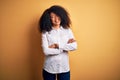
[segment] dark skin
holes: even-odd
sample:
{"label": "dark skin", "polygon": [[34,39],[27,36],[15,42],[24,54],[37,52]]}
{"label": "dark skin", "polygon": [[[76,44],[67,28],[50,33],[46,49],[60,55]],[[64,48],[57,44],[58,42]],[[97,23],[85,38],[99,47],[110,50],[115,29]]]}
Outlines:
{"label": "dark skin", "polygon": [[[59,49],[59,45],[56,43],[53,44],[48,47],[51,48]],[[76,39],[75,41],[72,37],[71,39],[69,39],[67,43],[70,44],[68,43],[72,43],[76,41]]]}

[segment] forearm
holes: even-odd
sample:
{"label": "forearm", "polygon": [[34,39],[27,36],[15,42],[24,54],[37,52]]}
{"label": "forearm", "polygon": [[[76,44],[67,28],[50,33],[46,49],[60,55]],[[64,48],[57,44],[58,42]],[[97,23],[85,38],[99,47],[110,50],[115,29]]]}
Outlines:
{"label": "forearm", "polygon": [[59,48],[66,51],[72,51],[77,49],[77,43],[75,42],[67,44],[63,45],[65,46],[60,46]]}
{"label": "forearm", "polygon": [[43,51],[45,55],[57,55],[61,53],[62,51],[60,49],[50,48],[43,48]]}

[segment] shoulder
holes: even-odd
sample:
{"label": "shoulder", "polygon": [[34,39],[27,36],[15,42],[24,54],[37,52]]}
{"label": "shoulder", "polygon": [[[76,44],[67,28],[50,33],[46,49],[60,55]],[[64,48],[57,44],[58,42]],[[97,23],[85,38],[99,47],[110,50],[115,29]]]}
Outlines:
{"label": "shoulder", "polygon": [[72,31],[72,29],[70,28],[66,29],[64,29],[67,33],[71,33]]}
{"label": "shoulder", "polygon": [[44,36],[48,34],[48,32],[42,32],[41,35]]}
{"label": "shoulder", "polygon": [[61,27],[61,30],[69,32],[70,31],[72,31],[71,28],[66,28],[68,29]]}

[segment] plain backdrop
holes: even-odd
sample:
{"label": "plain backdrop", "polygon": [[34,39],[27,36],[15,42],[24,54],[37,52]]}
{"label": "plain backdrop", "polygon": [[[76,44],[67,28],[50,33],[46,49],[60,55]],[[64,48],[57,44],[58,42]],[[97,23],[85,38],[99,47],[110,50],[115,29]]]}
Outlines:
{"label": "plain backdrop", "polygon": [[41,73],[44,59],[44,55],[41,48],[41,35],[38,29],[38,22],[41,15],[46,8],[48,8],[53,5],[60,5],[66,8],[66,10],[70,13],[70,17],[72,21],[72,23],[71,27],[74,34],[77,42],[78,43],[78,47],[77,51],[69,52],[70,58],[71,76],[71,80],[120,80],[120,0],[0,0],[0,80],[42,80],[42,77]]}

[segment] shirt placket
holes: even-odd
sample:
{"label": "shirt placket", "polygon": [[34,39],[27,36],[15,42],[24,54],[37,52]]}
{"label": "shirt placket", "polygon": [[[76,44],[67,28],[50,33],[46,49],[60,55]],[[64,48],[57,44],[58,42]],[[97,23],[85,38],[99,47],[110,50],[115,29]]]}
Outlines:
{"label": "shirt placket", "polygon": [[[61,38],[60,34],[60,30],[57,30],[57,42],[60,46],[60,36]],[[59,71],[60,73],[61,69],[61,61],[58,63],[57,64],[57,71]],[[57,57],[61,60],[61,57],[62,56]]]}

